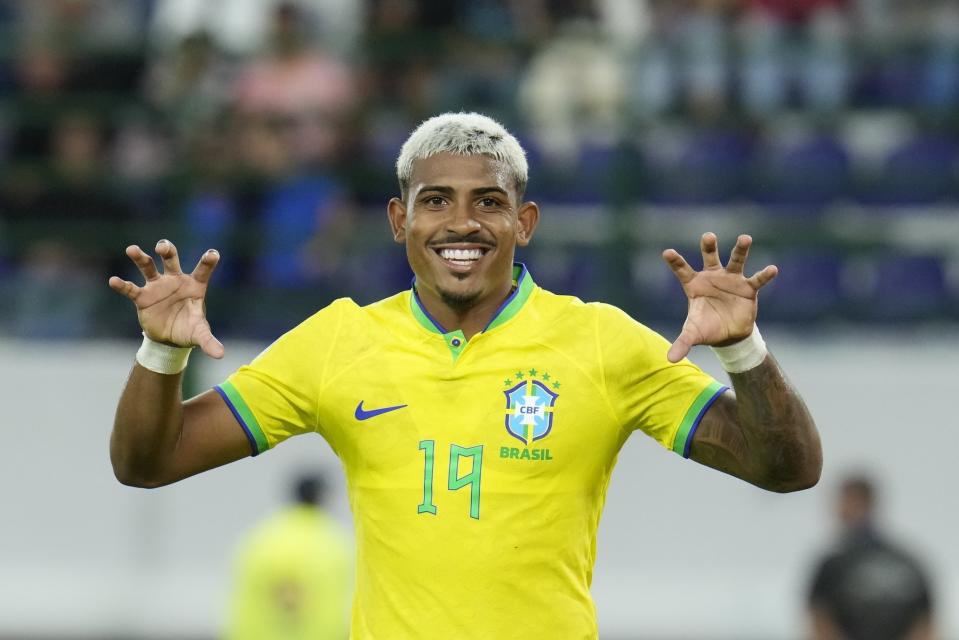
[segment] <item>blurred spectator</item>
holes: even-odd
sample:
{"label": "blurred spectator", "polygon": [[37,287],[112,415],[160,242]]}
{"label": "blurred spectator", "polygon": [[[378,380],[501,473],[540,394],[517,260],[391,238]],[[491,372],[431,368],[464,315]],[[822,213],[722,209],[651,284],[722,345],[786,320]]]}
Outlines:
{"label": "blurred spectator", "polygon": [[178,45],[174,52],[159,56],[148,77],[145,91],[150,100],[163,111],[182,141],[201,128],[210,125],[220,114],[229,101],[231,80],[228,66],[221,56],[216,44],[208,32],[201,31],[186,36]]}
{"label": "blurred spectator", "polygon": [[729,58],[728,25],[736,4],[733,0],[689,0],[685,2],[675,2],[671,0],[651,0],[649,4],[649,33],[631,61],[631,74],[637,78],[632,84],[631,109],[642,116],[652,116],[684,106],[696,112],[713,114],[723,112],[728,104],[732,77]]}
{"label": "blurred spectator", "polygon": [[[270,16],[280,0],[229,0],[225,2],[209,2],[205,0],[149,0],[155,7],[152,16],[151,30],[153,45],[162,50],[170,50],[191,34],[203,31],[211,34],[214,40],[232,56],[246,57],[255,53],[265,45],[271,26]],[[349,56],[355,53],[362,25],[362,3],[358,0],[296,0],[295,4],[311,19],[308,25],[312,37],[317,34],[340,55]]]}
{"label": "blurred spectator", "polygon": [[281,3],[273,11],[267,49],[264,55],[250,62],[239,72],[234,91],[235,106],[241,113],[261,115],[286,120],[290,125],[285,143],[292,147],[299,162],[328,162],[333,160],[340,147],[340,135],[352,112],[357,97],[353,72],[343,61],[313,45],[309,39],[302,10],[293,3]]}
{"label": "blurred spectator", "polygon": [[17,238],[11,252],[17,263],[15,275],[18,285],[12,304],[13,312],[12,330],[17,335],[40,338],[80,337],[94,333],[93,315],[101,287],[98,272],[106,269],[106,263],[97,243],[104,235],[116,233],[126,217],[126,210],[107,180],[106,135],[99,123],[88,113],[75,112],[61,114],[52,124],[48,142],[49,154],[36,157],[30,162],[20,161],[7,172],[0,187],[0,216],[13,225]]}
{"label": "blurred spectator", "polygon": [[[421,6],[412,0],[371,0],[368,4],[368,25],[362,48],[363,84],[368,109],[374,118],[383,118],[386,113],[403,118],[395,124],[397,130],[404,131],[414,124],[432,115],[436,92],[436,70],[445,55],[447,44],[443,31],[430,32],[421,23]],[[398,141],[402,144],[403,134],[397,133]],[[388,155],[396,155],[391,148]]]}
{"label": "blurred spectator", "polygon": [[7,104],[9,133],[8,152],[14,162],[39,162],[49,156],[50,150],[52,122],[69,106],[68,82],[70,74],[70,65],[65,54],[53,46],[43,41],[26,41],[14,52],[13,73],[13,95]]}
{"label": "blurred spectator", "polygon": [[348,624],[352,586],[352,547],[347,534],[323,509],[326,491],[325,479],[316,473],[299,477],[294,487],[293,504],[261,523],[241,541],[236,557],[235,579],[225,640],[342,640],[348,636]]}
{"label": "blurred spectator", "polygon": [[751,0],[743,19],[740,32],[742,55],[742,103],[752,114],[765,115],[788,106],[790,95],[795,91],[803,107],[818,111],[832,112],[846,105],[851,91],[850,28],[847,10],[848,0]]}
{"label": "blurred spectator", "polygon": [[837,514],[842,531],[836,548],[822,559],[815,572],[808,600],[813,636],[816,640],[927,640],[932,638],[932,603],[929,583],[922,569],[910,555],[886,540],[879,531],[875,516],[877,498],[875,486],[868,477],[850,476],[842,484],[838,497]]}
{"label": "blurred spectator", "polygon": [[72,50],[79,51],[133,49],[142,44],[148,22],[152,0],[45,0],[41,2],[17,2],[20,33],[30,39],[49,38]]}
{"label": "blurred spectator", "polygon": [[621,133],[625,79],[620,57],[604,40],[597,23],[579,19],[565,22],[555,37],[538,50],[531,61],[519,90],[520,107],[536,144],[544,153],[554,157],[573,159],[586,141],[614,141]]}
{"label": "blurred spectator", "polygon": [[23,251],[18,272],[15,277],[16,286],[9,297],[5,296],[10,306],[10,330],[14,336],[33,339],[73,339],[94,335],[94,312],[101,297],[102,281],[90,259],[64,241],[42,240],[32,244]]}
{"label": "blurred spectator", "polygon": [[919,90],[919,106],[928,111],[943,115],[955,108],[959,100],[959,7],[953,2],[943,2],[928,13],[928,25],[924,61],[920,72],[922,80]]}
{"label": "blurred spectator", "polygon": [[[216,277],[227,283],[256,287],[264,309],[251,312],[244,329],[253,335],[269,335],[292,327],[294,314],[315,310],[322,300],[334,297],[345,283],[346,260],[350,244],[354,212],[344,186],[332,174],[298,165],[286,140],[288,123],[259,116],[237,116],[229,128],[222,131],[210,129],[195,142],[193,167],[203,167],[198,171],[191,171],[193,185],[183,208],[188,242],[181,254],[189,261],[210,247],[218,248],[225,257]],[[295,308],[283,294],[298,290],[310,293],[299,301],[308,308]],[[271,295],[287,301],[276,303],[276,309],[265,302]]]}

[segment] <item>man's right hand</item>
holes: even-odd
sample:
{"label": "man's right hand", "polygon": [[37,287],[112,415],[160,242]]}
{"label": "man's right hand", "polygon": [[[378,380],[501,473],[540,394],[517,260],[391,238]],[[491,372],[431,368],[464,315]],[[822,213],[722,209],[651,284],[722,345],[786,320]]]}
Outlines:
{"label": "man's right hand", "polygon": [[212,249],[205,252],[191,274],[183,274],[175,246],[167,240],[160,240],[154,249],[163,262],[163,274],[159,273],[153,258],[136,245],[127,246],[126,253],[147,280],[142,287],[113,275],[109,280],[109,287],[130,299],[136,307],[139,322],[146,336],[154,341],[183,347],[198,346],[208,355],[214,358],[221,358],[224,354],[224,347],[213,335],[205,314],[204,301],[208,283],[219,258],[218,252]]}

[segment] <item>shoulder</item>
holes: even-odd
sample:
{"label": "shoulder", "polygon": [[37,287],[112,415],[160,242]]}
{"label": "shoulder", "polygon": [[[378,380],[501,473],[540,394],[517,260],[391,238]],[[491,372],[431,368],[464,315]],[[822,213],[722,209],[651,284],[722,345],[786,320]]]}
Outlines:
{"label": "shoulder", "polygon": [[538,286],[532,297],[530,306],[536,319],[541,325],[553,327],[567,334],[588,332],[598,337],[601,342],[624,340],[634,342],[638,340],[643,343],[654,343],[660,347],[664,339],[659,333],[635,319],[622,309],[609,303],[592,301],[587,303],[575,296],[556,294]]}
{"label": "shoulder", "polygon": [[361,306],[349,297],[338,298],[309,317],[303,324],[309,326],[324,325],[345,320],[356,322],[388,322],[402,316],[404,309],[408,312],[409,302],[409,292],[405,291],[372,303]]}

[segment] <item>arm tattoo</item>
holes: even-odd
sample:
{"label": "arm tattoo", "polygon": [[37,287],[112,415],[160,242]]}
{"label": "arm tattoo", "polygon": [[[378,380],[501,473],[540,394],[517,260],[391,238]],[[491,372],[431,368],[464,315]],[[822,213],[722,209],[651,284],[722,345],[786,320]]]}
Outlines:
{"label": "arm tattoo", "polygon": [[736,395],[735,399],[726,394],[717,400],[704,417],[694,437],[690,456],[698,462],[730,474],[769,490],[788,491],[810,487],[818,481],[822,462],[820,440],[813,420],[801,398],[787,381],[774,358],[770,354],[760,365],[746,372],[730,375]]}

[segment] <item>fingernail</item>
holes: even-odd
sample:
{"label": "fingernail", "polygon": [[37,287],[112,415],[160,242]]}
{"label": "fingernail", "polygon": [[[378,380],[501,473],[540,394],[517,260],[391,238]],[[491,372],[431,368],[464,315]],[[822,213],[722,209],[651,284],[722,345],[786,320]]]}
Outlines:
{"label": "fingernail", "polygon": [[209,254],[218,255],[218,251],[215,249],[210,249],[206,252]]}
{"label": "fingernail", "polygon": [[159,245],[163,244],[167,244],[169,241],[165,239],[161,239],[157,244]]}

